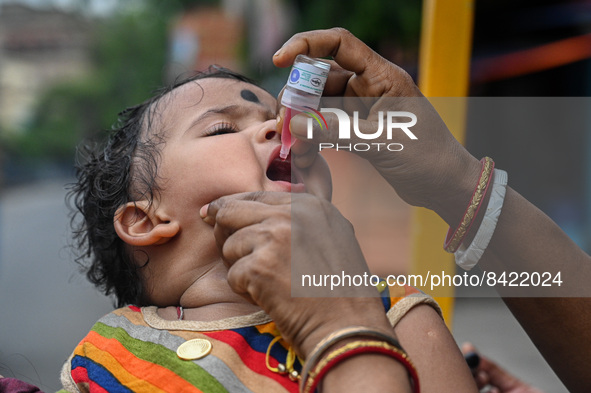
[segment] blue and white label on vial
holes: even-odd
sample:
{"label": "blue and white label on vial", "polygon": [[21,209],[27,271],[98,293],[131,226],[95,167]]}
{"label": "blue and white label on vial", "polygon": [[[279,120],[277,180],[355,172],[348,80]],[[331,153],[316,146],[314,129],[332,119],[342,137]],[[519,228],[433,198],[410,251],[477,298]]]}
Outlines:
{"label": "blue and white label on vial", "polygon": [[312,65],[304,63],[299,63],[293,66],[288,82],[289,86],[304,92],[318,96],[321,96],[325,85],[328,74],[328,71]]}
{"label": "blue and white label on vial", "polygon": [[299,70],[294,68],[295,69],[292,69],[290,77],[290,82],[295,83],[297,82],[300,77],[300,73]]}

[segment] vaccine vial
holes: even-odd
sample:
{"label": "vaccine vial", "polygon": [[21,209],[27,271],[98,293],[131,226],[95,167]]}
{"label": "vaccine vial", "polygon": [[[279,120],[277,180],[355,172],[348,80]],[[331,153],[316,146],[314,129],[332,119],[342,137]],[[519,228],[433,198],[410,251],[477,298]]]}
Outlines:
{"label": "vaccine vial", "polygon": [[291,136],[289,129],[289,125],[291,118],[299,113],[309,110],[317,110],[319,106],[321,98],[330,68],[329,63],[300,54],[296,58],[292,67],[281,101],[281,105],[285,107],[285,112],[282,130],[281,139],[282,144],[280,152],[280,157],[285,160],[289,154],[292,146],[295,141]]}

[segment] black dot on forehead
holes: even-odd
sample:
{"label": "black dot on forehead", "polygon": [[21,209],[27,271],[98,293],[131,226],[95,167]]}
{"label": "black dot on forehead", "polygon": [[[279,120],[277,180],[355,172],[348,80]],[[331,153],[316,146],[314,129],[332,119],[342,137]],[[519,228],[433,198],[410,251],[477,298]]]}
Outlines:
{"label": "black dot on forehead", "polygon": [[260,103],[260,101],[256,95],[250,90],[246,89],[243,89],[240,94],[242,98],[248,101],[255,103]]}

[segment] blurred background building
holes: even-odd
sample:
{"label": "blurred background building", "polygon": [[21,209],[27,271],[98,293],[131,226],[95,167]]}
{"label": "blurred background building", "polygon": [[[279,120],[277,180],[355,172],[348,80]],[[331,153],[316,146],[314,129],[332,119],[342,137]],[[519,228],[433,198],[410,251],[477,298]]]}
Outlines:
{"label": "blurred background building", "polygon": [[[124,0],[0,0],[0,316],[0,374],[22,376],[51,390],[58,387],[54,375],[76,341],[111,304],[83,283],[67,250],[67,212],[63,204],[63,184],[71,180],[76,145],[82,140],[102,141],[121,110],[144,100],[154,89],[182,75],[217,64],[243,72],[276,95],[286,81],[288,71],[275,69],[270,57],[295,31],[344,26],[383,56],[403,67],[419,82],[418,63],[422,5],[421,0],[219,0]],[[575,127],[562,127],[559,120],[549,133],[547,123],[561,118],[532,104],[535,119],[509,128],[507,122],[526,101],[508,101],[506,97],[580,97],[576,104],[584,106],[591,90],[591,0],[475,0],[470,96],[475,98],[467,123],[467,148],[476,156],[488,155],[509,172],[511,185],[557,221],[582,247],[591,250],[591,118]],[[405,273],[411,258],[410,210],[367,164],[352,155],[327,153],[335,178],[335,203],[354,224],[370,265],[377,274]],[[23,332],[33,336],[41,334],[29,325],[37,323],[20,310],[53,311],[63,307],[71,309],[49,325],[59,333],[64,321],[77,320],[71,331],[29,350]],[[482,121],[481,109],[498,102],[498,121]],[[508,359],[530,360],[531,343],[522,358],[513,353]],[[541,378],[548,372],[528,370],[531,379]],[[32,299],[31,286],[39,290]],[[502,99],[481,102],[479,98]]]}
{"label": "blurred background building", "polygon": [[44,91],[57,84],[89,75],[92,65],[89,51],[92,28],[90,21],[78,14],[55,9],[40,9],[18,4],[3,4],[0,13],[0,119],[3,129],[17,132],[22,130],[33,115],[38,98]]}

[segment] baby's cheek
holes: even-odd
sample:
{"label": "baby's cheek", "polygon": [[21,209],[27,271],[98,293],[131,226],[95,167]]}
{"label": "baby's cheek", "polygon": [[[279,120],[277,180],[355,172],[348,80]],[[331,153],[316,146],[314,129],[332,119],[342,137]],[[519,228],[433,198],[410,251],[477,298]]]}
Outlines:
{"label": "baby's cheek", "polygon": [[263,184],[260,177],[250,176],[243,172],[240,172],[240,169],[236,169],[222,178],[213,179],[201,188],[200,189],[200,198],[204,203],[208,203],[223,196],[247,192],[263,191]]}
{"label": "baby's cheek", "polygon": [[[167,158],[166,172],[162,172],[167,180],[163,191],[168,193],[181,210],[198,208],[220,197],[237,193],[259,191],[263,189],[264,170],[256,156],[246,137],[231,135],[227,138],[210,137],[193,152],[190,148],[180,150],[178,156],[170,155]],[[220,141],[225,141],[222,145]],[[188,150],[192,151],[189,155]]]}

